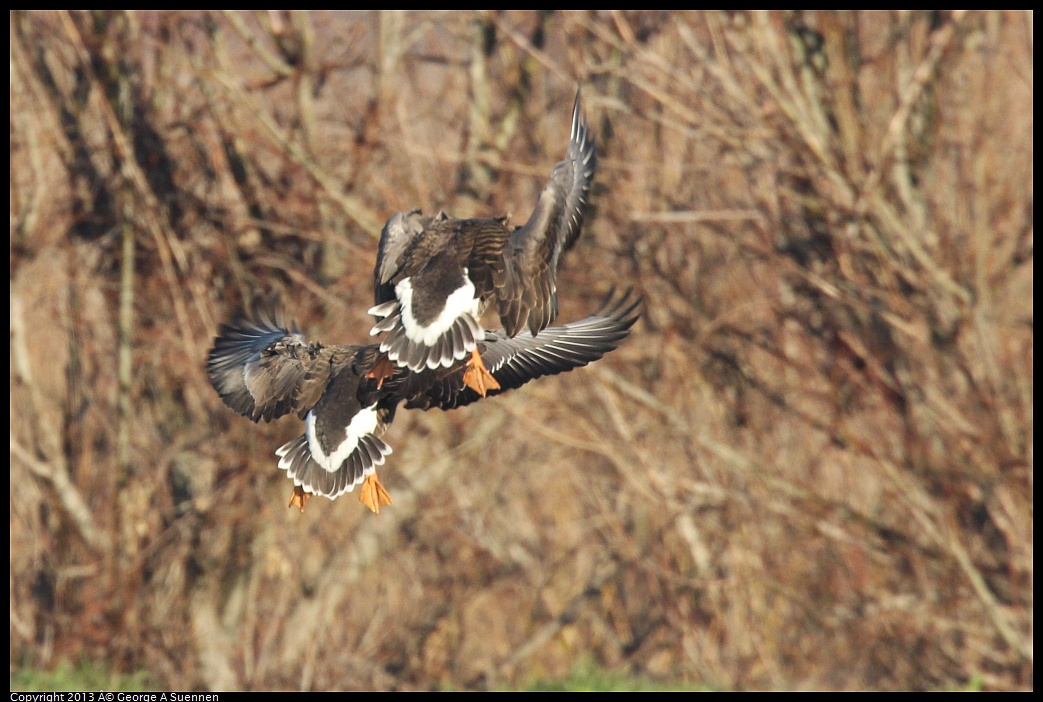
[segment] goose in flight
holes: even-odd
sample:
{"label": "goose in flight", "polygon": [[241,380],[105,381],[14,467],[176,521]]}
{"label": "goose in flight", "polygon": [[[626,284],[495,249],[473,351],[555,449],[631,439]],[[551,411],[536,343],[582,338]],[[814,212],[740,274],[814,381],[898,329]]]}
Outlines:
{"label": "goose in flight", "polygon": [[295,483],[290,505],[302,508],[313,493],[334,499],[362,485],[359,500],[375,512],[391,501],[375,472],[392,450],[380,437],[392,421],[397,407],[454,409],[521,386],[534,379],[585,366],[618,347],[640,315],[641,299],[628,291],[618,298],[610,294],[597,312],[577,322],[544,328],[533,335],[512,336],[504,330],[488,330],[475,343],[475,353],[496,385],[478,391],[466,381],[471,360],[457,359],[449,366],[424,367],[418,372],[396,365],[390,373],[376,378],[372,372],[385,356],[378,345],[325,345],[307,340],[293,325],[287,325],[278,306],[258,309],[221,327],[208,357],[207,370],[211,384],[228,407],[253,421],[271,421],[292,412],[304,421],[304,433],[276,450],[278,465]]}
{"label": "goose in flight", "polygon": [[528,221],[519,228],[509,228],[507,218],[457,219],[440,212],[430,217],[417,210],[393,214],[382,230],[375,272],[375,306],[368,311],[379,319],[370,334],[385,334],[378,347],[388,360],[374,368],[374,377],[390,376],[393,366],[403,366],[415,372],[452,367],[469,356],[463,382],[483,396],[499,382],[484,364],[478,346],[486,333],[479,320],[486,307],[496,307],[505,337],[514,338],[527,326],[532,338],[554,321],[558,312],[556,275],[561,255],[573,245],[579,236],[596,165],[595,145],[582,114],[580,93],[577,89],[573,110],[570,139],[564,160],[555,165]]}

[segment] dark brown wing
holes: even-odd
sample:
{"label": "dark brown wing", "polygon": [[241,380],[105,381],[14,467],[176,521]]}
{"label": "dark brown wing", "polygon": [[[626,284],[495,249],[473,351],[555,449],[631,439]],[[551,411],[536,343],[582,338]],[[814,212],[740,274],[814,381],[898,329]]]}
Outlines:
{"label": "dark brown wing", "polygon": [[329,382],[331,361],[338,348],[307,343],[300,331],[288,329],[279,311],[274,308],[257,310],[250,316],[240,314],[231,324],[222,325],[208,357],[207,370],[211,383],[222,399],[231,409],[255,422],[260,420],[269,421],[291,412],[304,413],[317,402]]}
{"label": "dark brown wing", "polygon": [[376,272],[377,300],[387,299],[368,310],[380,319],[371,330],[371,335],[384,334],[379,350],[387,353],[391,362],[418,372],[426,368],[450,367],[471,352],[483,335],[479,320],[482,304],[494,290],[493,278],[502,268],[502,249],[509,233],[503,219],[452,219],[441,213],[430,219],[414,212],[393,216],[385,227]]}
{"label": "dark brown wing", "polygon": [[395,298],[395,293],[393,280],[400,272],[405,262],[407,254],[430,222],[432,218],[425,218],[420,210],[416,209],[408,212],[400,212],[393,215],[387,222],[382,230],[374,273],[374,286],[375,304],[379,305]]}
{"label": "dark brown wing", "polygon": [[[488,397],[519,387],[536,378],[565,372],[591,363],[618,347],[627,336],[640,315],[641,298],[628,291],[614,301],[614,293],[609,294],[598,311],[580,321],[544,329],[534,336],[524,335],[509,337],[501,330],[486,332],[486,342],[479,344],[482,361],[500,385],[500,389],[488,391]],[[466,366],[462,365],[441,374],[439,378],[421,385],[421,392],[407,400],[406,408],[429,408],[451,409],[469,404],[482,398],[462,381]]]}
{"label": "dark brown wing", "polygon": [[577,88],[573,113],[571,135],[566,157],[555,166],[532,214],[526,224],[511,233],[503,252],[504,268],[495,278],[499,316],[508,336],[516,336],[526,324],[533,335],[551,323],[557,315],[556,274],[561,255],[574,244],[581,230],[589,191],[596,167],[595,144],[581,115],[581,97]]}

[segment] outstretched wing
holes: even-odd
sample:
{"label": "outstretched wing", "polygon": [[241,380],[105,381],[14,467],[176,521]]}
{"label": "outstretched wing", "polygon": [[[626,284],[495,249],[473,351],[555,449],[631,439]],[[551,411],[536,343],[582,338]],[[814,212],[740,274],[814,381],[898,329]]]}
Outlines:
{"label": "outstretched wing", "polygon": [[[598,311],[580,321],[544,329],[535,335],[507,336],[504,330],[488,331],[485,342],[479,344],[482,361],[500,385],[500,389],[488,391],[487,396],[493,396],[521,386],[533,379],[564,372],[589,364],[615,349],[630,334],[631,328],[640,316],[641,298],[628,291],[614,301],[614,293],[609,294]],[[466,405],[482,398],[463,382],[465,366],[459,366],[444,374],[421,394],[408,400],[406,408],[438,408],[448,410]]]}
{"label": "outstretched wing", "polygon": [[581,96],[577,88],[573,114],[570,141],[565,159],[555,166],[532,214],[526,224],[511,233],[504,251],[504,269],[496,277],[498,312],[508,336],[516,336],[526,324],[534,335],[553,321],[557,314],[556,287],[556,274],[561,254],[574,244],[579,235],[596,166],[595,144],[581,115]]}
{"label": "outstretched wing", "polygon": [[278,308],[272,306],[266,309],[256,309],[252,315],[239,314],[231,324],[222,325],[208,356],[207,370],[211,383],[228,407],[253,421],[270,421],[291,412],[304,413],[319,400],[329,381],[331,356],[334,349],[308,343],[298,330],[287,327]]}

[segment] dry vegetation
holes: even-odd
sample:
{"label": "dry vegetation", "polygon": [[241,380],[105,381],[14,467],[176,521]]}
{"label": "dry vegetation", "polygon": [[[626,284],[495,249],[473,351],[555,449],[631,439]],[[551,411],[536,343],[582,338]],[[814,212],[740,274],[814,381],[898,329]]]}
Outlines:
{"label": "dry vegetation", "polygon": [[[580,661],[651,679],[734,688],[954,688],[976,679],[989,689],[1033,686],[1033,43],[1030,13],[240,13],[11,13],[11,669],[87,659],[173,688],[488,688],[566,675]],[[366,339],[376,236],[389,213],[411,207],[523,219],[567,140],[569,108],[580,81],[601,157],[592,215],[561,276],[563,320],[586,315],[612,283],[635,284],[647,297],[647,314],[628,343],[597,365],[455,413],[401,413],[387,438],[396,450],[382,474],[396,502],[375,518],[353,499],[312,501],[304,515],[286,509],[290,489],[272,451],[301,429],[292,418],[257,428],[224,408],[204,377],[204,356],[218,323],[251,296],[276,290],[304,330],[332,343]]]}

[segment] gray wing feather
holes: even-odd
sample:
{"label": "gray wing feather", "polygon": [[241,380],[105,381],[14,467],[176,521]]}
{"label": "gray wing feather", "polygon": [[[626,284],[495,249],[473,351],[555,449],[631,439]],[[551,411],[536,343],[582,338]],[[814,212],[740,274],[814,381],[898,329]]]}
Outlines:
{"label": "gray wing feather", "polygon": [[288,329],[279,310],[273,308],[255,310],[251,318],[241,314],[232,324],[222,325],[208,357],[207,370],[211,383],[227,406],[253,421],[270,421],[291,412],[305,411],[318,399],[329,378],[329,359],[333,349],[307,343],[300,331]]}
{"label": "gray wing feather", "polygon": [[382,230],[374,276],[375,304],[379,304],[395,299],[393,286],[389,283],[403,265],[403,258],[415,239],[424,231],[425,223],[421,210],[415,209],[410,211],[396,213],[389,219]]}
{"label": "gray wing feather", "polygon": [[[642,302],[640,297],[634,297],[628,289],[617,301],[611,300],[615,293],[610,293],[596,313],[576,322],[547,328],[534,336],[522,335],[515,337],[505,337],[502,332],[497,332],[482,354],[482,361],[498,381],[505,375],[509,383],[520,381],[515,387],[536,377],[560,373],[589,364],[615,348],[630,334],[630,329],[640,316],[638,309]],[[539,369],[539,375],[527,377],[526,370]]]}
{"label": "gray wing feather", "polygon": [[511,233],[504,251],[505,269],[497,281],[500,317],[508,334],[514,337],[526,324],[534,335],[553,321],[557,314],[556,291],[556,274],[561,255],[574,244],[582,228],[589,193],[597,163],[595,144],[583,119],[580,92],[577,88],[573,113],[570,140],[565,159],[555,166],[532,214],[526,224]]}
{"label": "gray wing feather", "polygon": [[[598,311],[580,321],[544,329],[534,336],[522,335],[510,338],[504,330],[488,331],[484,343],[480,344],[482,361],[501,386],[498,390],[489,390],[488,397],[519,387],[536,378],[565,372],[592,363],[618,347],[631,332],[631,328],[639,318],[642,299],[628,291],[617,299],[611,292]],[[438,408],[446,410],[464,406],[482,398],[475,391],[463,383],[464,366],[443,375],[423,388],[422,392],[411,396],[406,403],[407,408]]]}

